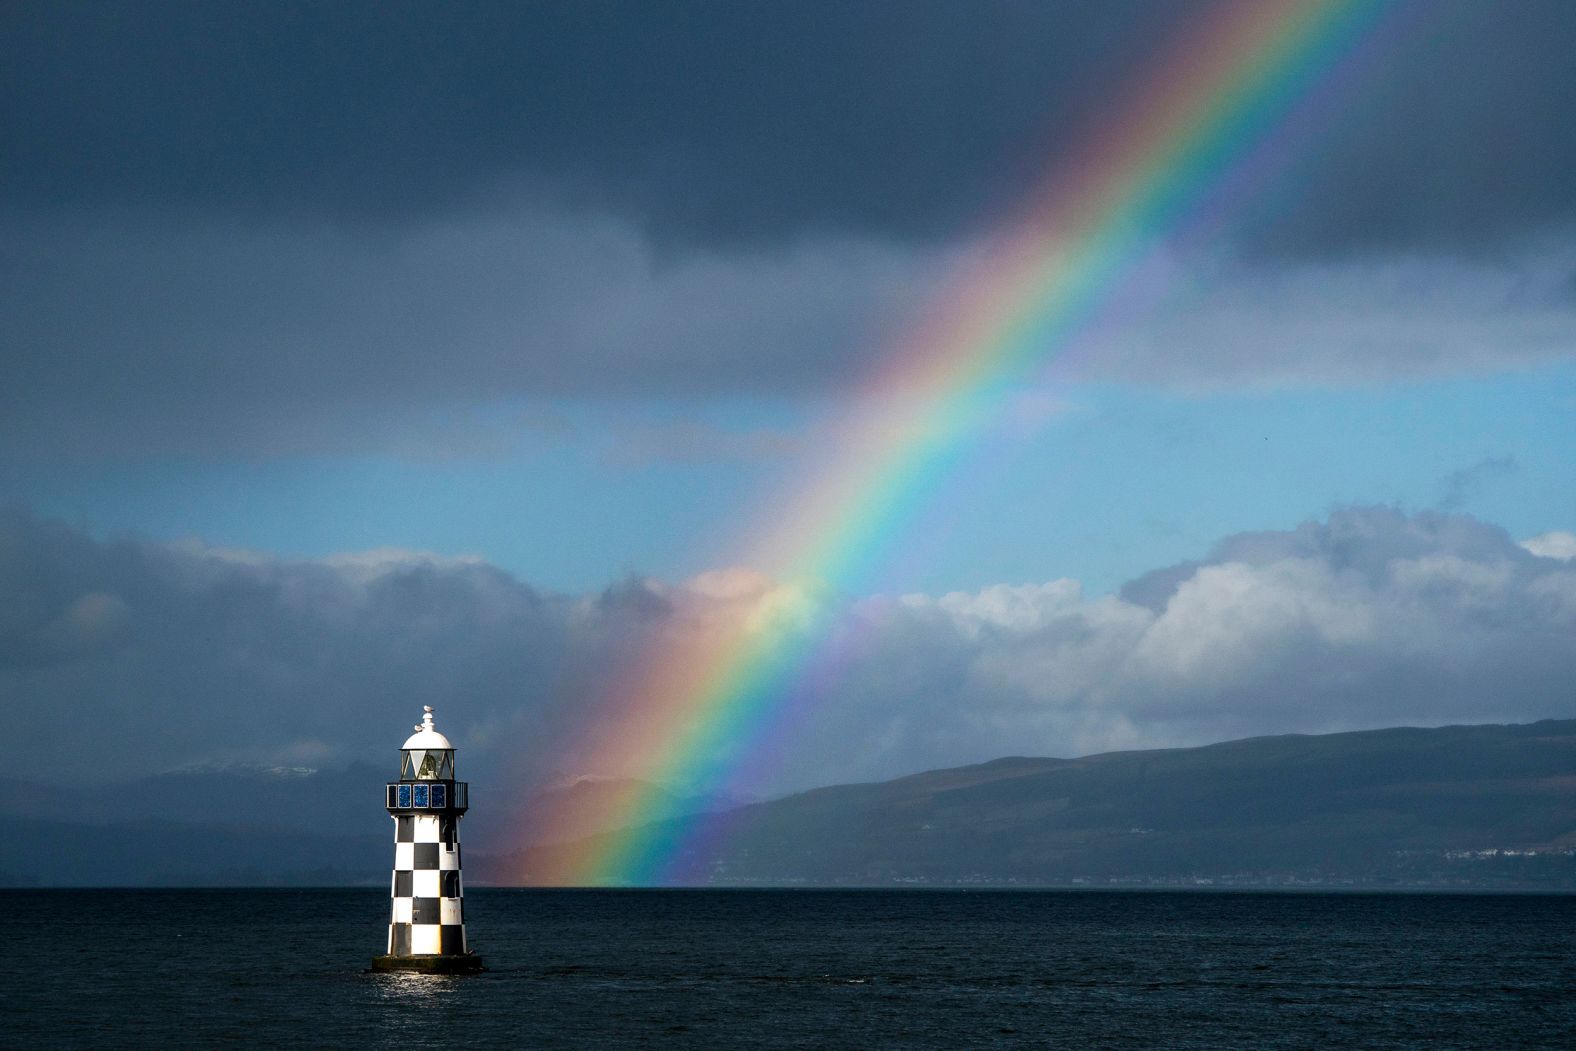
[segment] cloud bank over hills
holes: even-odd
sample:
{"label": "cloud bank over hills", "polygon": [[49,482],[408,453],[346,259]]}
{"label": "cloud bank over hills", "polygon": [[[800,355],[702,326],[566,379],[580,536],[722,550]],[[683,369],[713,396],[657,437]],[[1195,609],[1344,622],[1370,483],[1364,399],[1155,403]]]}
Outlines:
{"label": "cloud bank over hills", "polygon": [[495,784],[629,773],[581,768],[572,744],[605,677],[635,650],[675,633],[708,632],[725,618],[752,616],[760,631],[824,630],[852,656],[759,756],[733,755],[750,774],[734,787],[756,793],[884,777],[1009,754],[1074,755],[1114,748],[1190,744],[1255,734],[1457,722],[1522,721],[1569,715],[1576,672],[1576,566],[1568,533],[1517,542],[1502,530],[1467,516],[1369,507],[1343,509],[1292,530],[1228,536],[1200,561],[1156,569],[1109,596],[1086,596],[1075,580],[990,587],[974,593],[862,597],[827,595],[734,569],[674,585],[633,577],[596,595],[546,594],[483,562],[392,551],[326,561],[293,561],[187,545],[95,540],[69,527],[13,512],[0,519],[0,696],[41,780],[111,780],[215,761],[328,766],[387,758],[420,704],[435,704],[476,781]]}

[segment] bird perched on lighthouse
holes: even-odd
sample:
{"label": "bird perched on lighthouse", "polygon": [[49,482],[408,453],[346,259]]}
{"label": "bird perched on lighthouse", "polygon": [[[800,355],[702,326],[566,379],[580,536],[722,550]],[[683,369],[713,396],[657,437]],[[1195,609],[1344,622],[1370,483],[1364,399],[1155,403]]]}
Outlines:
{"label": "bird perched on lighthouse", "polygon": [[373,970],[411,970],[435,973],[459,973],[482,970],[481,958],[469,950],[465,934],[458,822],[468,809],[468,783],[456,780],[455,750],[447,737],[435,729],[432,706],[425,706],[423,719],[401,748],[399,780],[386,785],[386,807],[395,824],[395,854],[391,892],[391,913],[385,954],[373,958]]}

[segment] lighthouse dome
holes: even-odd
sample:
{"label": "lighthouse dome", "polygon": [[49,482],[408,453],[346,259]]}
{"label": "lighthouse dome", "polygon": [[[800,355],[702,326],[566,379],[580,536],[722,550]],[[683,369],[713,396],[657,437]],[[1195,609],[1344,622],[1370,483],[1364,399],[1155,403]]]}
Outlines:
{"label": "lighthouse dome", "polygon": [[454,747],[447,737],[435,729],[431,706],[424,706],[423,722],[414,728],[416,732],[406,740],[402,746],[402,750],[426,750],[437,749],[450,750]]}
{"label": "lighthouse dome", "polygon": [[423,728],[409,737],[402,746],[402,750],[431,750],[435,749],[450,750],[454,747],[447,737],[441,733],[429,728]]}

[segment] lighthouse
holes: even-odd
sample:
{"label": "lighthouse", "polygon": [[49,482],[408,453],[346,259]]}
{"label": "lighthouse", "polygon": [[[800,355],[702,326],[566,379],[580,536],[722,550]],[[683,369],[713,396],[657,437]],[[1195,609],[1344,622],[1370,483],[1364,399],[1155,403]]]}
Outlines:
{"label": "lighthouse", "polygon": [[391,913],[385,954],[373,958],[374,971],[409,970],[436,973],[458,973],[482,970],[482,961],[466,944],[458,824],[468,808],[468,784],[456,779],[455,751],[449,739],[435,729],[432,706],[425,706],[423,720],[401,747],[399,780],[386,785],[386,807],[395,824],[395,846],[391,893]]}

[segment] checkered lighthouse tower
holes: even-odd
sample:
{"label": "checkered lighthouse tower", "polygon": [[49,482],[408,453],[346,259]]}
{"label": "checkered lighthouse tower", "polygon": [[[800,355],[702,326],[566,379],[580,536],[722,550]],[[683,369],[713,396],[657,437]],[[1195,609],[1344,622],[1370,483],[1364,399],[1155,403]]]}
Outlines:
{"label": "checkered lighthouse tower", "polygon": [[455,780],[455,752],[450,740],[434,728],[432,707],[426,706],[423,721],[402,746],[399,781],[386,785],[386,807],[395,823],[395,857],[391,888],[392,906],[385,954],[373,958],[374,969],[451,973],[481,970],[482,960],[466,947],[458,824],[468,808],[468,784]]}

